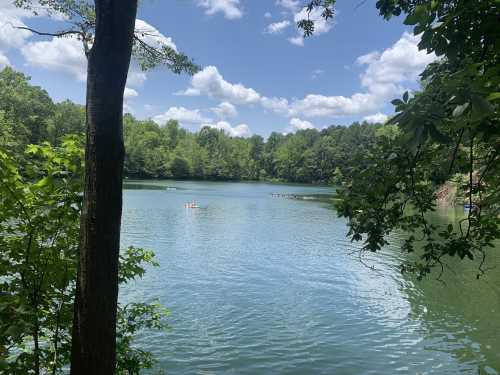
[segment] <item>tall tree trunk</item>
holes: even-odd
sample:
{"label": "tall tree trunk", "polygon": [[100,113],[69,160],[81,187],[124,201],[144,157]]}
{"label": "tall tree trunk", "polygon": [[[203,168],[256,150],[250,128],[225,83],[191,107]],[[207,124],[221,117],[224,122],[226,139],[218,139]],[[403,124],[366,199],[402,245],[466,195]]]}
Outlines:
{"label": "tall tree trunk", "polygon": [[116,361],[116,317],[118,290],[118,270],[122,200],[122,180],[124,151],[122,129],[123,97],[130,61],[137,6],[137,0],[95,0],[96,18],[95,39],[88,57],[87,98],[86,108],[87,114],[87,140],[85,158],[85,173],[84,196],[81,224],[79,264],[72,340],[71,375],[111,375],[115,373]]}

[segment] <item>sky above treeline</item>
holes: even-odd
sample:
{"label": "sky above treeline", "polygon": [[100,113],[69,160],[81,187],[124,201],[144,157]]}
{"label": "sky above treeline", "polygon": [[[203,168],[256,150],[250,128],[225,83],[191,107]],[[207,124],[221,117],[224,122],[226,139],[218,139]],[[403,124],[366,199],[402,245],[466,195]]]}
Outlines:
{"label": "sky above treeline", "polygon": [[[136,28],[155,35],[157,39],[190,56],[203,69],[194,76],[176,75],[162,67],[143,73],[133,61],[126,88],[124,110],[141,119],[151,118],[160,124],[175,118],[184,128],[194,131],[206,125],[220,128],[234,136],[267,135],[274,131],[286,133],[313,127],[319,129],[332,125],[343,125],[365,120],[370,122],[383,121],[394,112],[390,101],[405,91],[419,89],[418,76],[435,57],[417,49],[418,40],[398,17],[387,22],[377,14],[374,0],[338,0],[334,19],[327,23],[316,13],[311,14],[317,33],[305,40],[295,23],[304,17],[306,0],[142,0],[140,4]],[[0,0],[0,68],[8,65],[32,77],[32,83],[44,87],[56,101],[68,99],[83,104],[85,96],[86,62],[81,43],[73,38],[42,37],[12,27],[26,25],[41,31],[55,32],[64,29],[64,20],[31,13],[14,7],[11,0]]]}

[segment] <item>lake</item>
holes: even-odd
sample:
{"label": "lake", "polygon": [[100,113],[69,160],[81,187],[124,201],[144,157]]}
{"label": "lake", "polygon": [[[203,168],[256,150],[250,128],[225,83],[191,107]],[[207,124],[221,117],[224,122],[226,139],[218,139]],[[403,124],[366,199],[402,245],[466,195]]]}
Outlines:
{"label": "lake", "polygon": [[[334,193],[332,188],[281,184],[168,181],[137,181],[125,190],[122,231],[122,245],[144,247],[155,251],[161,267],[149,269],[143,279],[121,289],[120,301],[151,301],[157,298],[171,310],[169,331],[142,334],[137,343],[155,354],[162,369],[171,374],[456,374],[500,374],[500,273],[497,267],[476,281],[477,263],[452,261],[443,278],[445,285],[432,278],[419,282],[409,275],[401,275],[397,267],[405,255],[399,250],[400,238],[394,235],[389,246],[381,253],[365,257],[362,263],[353,251],[357,247],[346,238],[345,220],[338,217],[329,203],[272,197],[272,193],[313,195]],[[435,220],[453,220],[454,210],[439,211]],[[200,209],[186,209],[183,204],[194,199],[200,204]],[[498,252],[488,258],[488,267],[500,264]]]}

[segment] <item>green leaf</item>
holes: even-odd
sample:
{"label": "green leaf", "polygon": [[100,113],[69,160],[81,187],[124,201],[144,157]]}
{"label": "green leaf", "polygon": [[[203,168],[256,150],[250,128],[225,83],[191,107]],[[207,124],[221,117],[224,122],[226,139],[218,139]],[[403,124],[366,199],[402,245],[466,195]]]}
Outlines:
{"label": "green leaf", "polygon": [[500,92],[494,92],[490,94],[487,98],[487,100],[492,101],[499,100],[500,98]]}
{"label": "green leaf", "polygon": [[33,185],[33,186],[37,188],[41,188],[46,186],[51,182],[51,178],[50,176],[46,176]]}
{"label": "green leaf", "polygon": [[457,117],[461,116],[468,107],[469,105],[469,103],[468,102],[461,105],[457,105],[453,111],[452,114],[453,117]]}
{"label": "green leaf", "polygon": [[407,16],[404,22],[405,25],[414,25],[418,23],[425,23],[427,19],[427,10],[425,5],[418,5],[413,13]]}
{"label": "green leaf", "polygon": [[477,121],[489,116],[494,113],[494,107],[486,100],[482,97],[477,95],[473,95],[472,98],[472,118]]}

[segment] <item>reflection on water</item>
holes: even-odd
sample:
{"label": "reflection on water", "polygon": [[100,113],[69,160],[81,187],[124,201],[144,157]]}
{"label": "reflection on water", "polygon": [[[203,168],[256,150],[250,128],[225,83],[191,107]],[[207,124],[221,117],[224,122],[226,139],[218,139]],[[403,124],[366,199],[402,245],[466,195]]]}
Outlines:
{"label": "reflection on water", "polygon": [[[328,203],[273,198],[272,193],[312,195],[333,193],[329,188],[243,183],[153,182],[155,186],[176,186],[180,190],[127,190],[124,195],[123,246],[134,245],[155,249],[161,268],[149,270],[144,279],[121,290],[121,300],[139,299],[147,301],[158,298],[173,311],[170,323],[174,329],[166,333],[145,333],[138,344],[153,351],[160,360],[161,367],[173,374],[427,374],[486,373],[500,373],[499,271],[495,269],[477,281],[472,263],[458,263],[445,276],[446,286],[431,279],[419,282],[397,271],[401,257],[396,238],[393,246],[366,260],[375,266],[374,271],[361,264],[352,252],[353,246],[345,237],[345,223],[335,215]],[[186,209],[183,204],[195,199],[203,209]],[[489,259],[492,264],[499,261],[498,255]]]}

